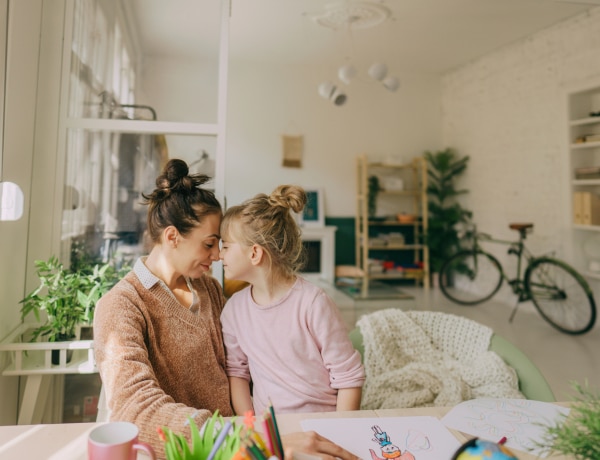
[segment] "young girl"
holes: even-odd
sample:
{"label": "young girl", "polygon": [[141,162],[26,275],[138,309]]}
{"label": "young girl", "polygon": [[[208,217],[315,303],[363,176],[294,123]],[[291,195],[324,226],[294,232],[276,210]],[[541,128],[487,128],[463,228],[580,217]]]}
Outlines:
{"label": "young girl", "polygon": [[232,403],[236,414],[244,414],[248,409],[261,416],[271,402],[277,412],[312,412],[359,409],[362,387],[365,377],[360,355],[353,347],[348,336],[348,332],[337,307],[322,289],[308,282],[297,274],[303,263],[303,249],[300,230],[290,211],[301,212],[307,201],[306,193],[299,186],[281,185],[269,196],[261,194],[227,211],[221,226],[222,245],[221,254],[226,278],[247,281],[250,285],[232,296],[225,306],[221,316],[227,359],[226,369],[230,382]]}

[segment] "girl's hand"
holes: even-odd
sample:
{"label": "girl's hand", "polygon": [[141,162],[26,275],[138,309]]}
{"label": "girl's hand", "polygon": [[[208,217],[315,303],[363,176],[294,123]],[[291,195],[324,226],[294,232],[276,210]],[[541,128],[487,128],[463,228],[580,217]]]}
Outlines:
{"label": "girl's hand", "polygon": [[286,460],[292,460],[294,451],[314,456],[326,460],[334,460],[338,458],[344,460],[360,460],[358,457],[326,438],[313,431],[306,432],[297,432],[282,436],[282,440],[284,447]]}

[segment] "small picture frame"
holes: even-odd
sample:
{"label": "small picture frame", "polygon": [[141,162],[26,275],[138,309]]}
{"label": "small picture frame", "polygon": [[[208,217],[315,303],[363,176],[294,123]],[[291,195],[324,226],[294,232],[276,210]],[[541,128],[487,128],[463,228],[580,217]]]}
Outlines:
{"label": "small picture frame", "polygon": [[307,203],[302,213],[299,217],[299,225],[305,227],[325,227],[325,221],[323,199],[323,190],[320,188],[304,188],[307,195]]}

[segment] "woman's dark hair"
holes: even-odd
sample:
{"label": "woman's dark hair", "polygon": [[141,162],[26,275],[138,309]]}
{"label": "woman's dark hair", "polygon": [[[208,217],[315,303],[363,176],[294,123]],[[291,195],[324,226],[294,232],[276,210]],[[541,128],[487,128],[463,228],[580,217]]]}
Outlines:
{"label": "woman's dark hair", "polygon": [[275,275],[289,276],[295,274],[304,266],[306,258],[301,236],[301,230],[290,211],[301,212],[307,203],[307,196],[303,188],[295,185],[280,185],[270,195],[259,194],[239,205],[228,208],[222,222],[221,231],[224,238],[232,236],[245,245],[250,246],[257,244],[264,248],[270,260],[271,268]]}
{"label": "woman's dark hair", "polygon": [[161,232],[167,227],[172,225],[183,235],[187,235],[193,228],[200,224],[205,216],[215,214],[222,215],[222,207],[213,192],[199,187],[211,178],[202,174],[189,174],[189,168],[185,161],[178,159],[173,159],[168,161],[163,170],[156,180],[156,188],[151,194],[142,194],[144,199],[143,203],[148,205],[147,221],[148,235],[154,244],[160,242]]}

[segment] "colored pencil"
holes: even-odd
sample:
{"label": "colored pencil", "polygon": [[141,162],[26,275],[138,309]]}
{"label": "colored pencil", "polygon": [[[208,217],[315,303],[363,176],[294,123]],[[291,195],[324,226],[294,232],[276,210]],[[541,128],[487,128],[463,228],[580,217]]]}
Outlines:
{"label": "colored pencil", "polygon": [[272,455],[270,451],[262,437],[261,438],[260,434],[253,430],[251,435],[252,439],[265,454],[265,455],[270,456]]}
{"label": "colored pencil", "polygon": [[273,455],[277,455],[274,442],[273,443],[273,438],[271,435],[271,430],[269,425],[269,421],[265,418],[263,416],[263,422],[264,436],[267,444],[270,451]]}
{"label": "colored pencil", "polygon": [[282,453],[280,450],[279,446],[275,432],[275,427],[273,421],[272,416],[270,412],[266,412],[263,417],[264,421],[266,422],[267,428],[268,439],[273,448],[272,452],[278,459],[282,460]]}
{"label": "colored pencil", "polygon": [[217,452],[224,442],[227,435],[232,425],[232,421],[227,421],[222,429],[219,433],[216,440],[206,460],[213,460]]}
{"label": "colored pencil", "polygon": [[251,453],[255,458],[256,456],[256,460],[267,460],[267,458],[264,452],[260,449],[258,445],[251,440],[250,439],[248,445]]}
{"label": "colored pencil", "polygon": [[273,406],[271,402],[269,400],[269,411],[271,415],[274,427],[274,432],[277,444],[280,454],[280,455],[279,459],[284,460],[284,451],[277,423]]}

